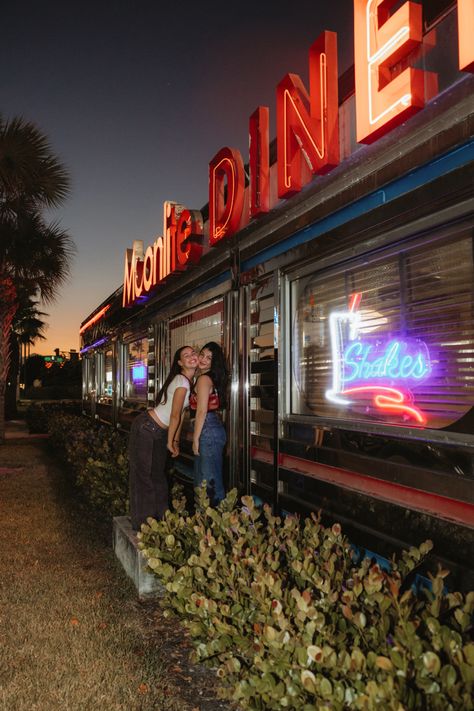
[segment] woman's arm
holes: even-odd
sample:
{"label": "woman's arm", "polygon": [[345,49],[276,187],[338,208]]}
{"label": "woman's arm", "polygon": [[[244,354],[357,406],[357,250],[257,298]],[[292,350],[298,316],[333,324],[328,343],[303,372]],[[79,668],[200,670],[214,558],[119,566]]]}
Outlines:
{"label": "woman's arm", "polygon": [[196,456],[199,455],[199,440],[207,413],[209,396],[211,392],[213,385],[211,378],[204,374],[199,377],[196,384],[197,405],[194,429],[193,442],[193,452]]}
{"label": "woman's arm", "polygon": [[168,434],[167,448],[171,453],[172,457],[178,456],[179,452],[179,440],[182,424],[182,414],[185,400],[188,389],[185,387],[178,387],[175,391],[173,397]]}

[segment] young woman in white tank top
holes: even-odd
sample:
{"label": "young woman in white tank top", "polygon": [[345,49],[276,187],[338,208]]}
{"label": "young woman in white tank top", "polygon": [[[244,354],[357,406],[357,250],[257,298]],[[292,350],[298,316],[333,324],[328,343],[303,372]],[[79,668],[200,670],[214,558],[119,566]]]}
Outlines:
{"label": "young woman in white tank top", "polygon": [[129,456],[129,489],[130,515],[133,529],[138,530],[148,517],[161,519],[168,507],[168,484],[166,476],[166,463],[168,450],[173,458],[179,454],[179,437],[181,429],[183,410],[188,406],[191,383],[198,361],[197,355],[193,348],[185,346],[176,351],[170,372],[163,386],[158,394],[156,407],[138,415],[133,422],[131,427],[128,450]]}

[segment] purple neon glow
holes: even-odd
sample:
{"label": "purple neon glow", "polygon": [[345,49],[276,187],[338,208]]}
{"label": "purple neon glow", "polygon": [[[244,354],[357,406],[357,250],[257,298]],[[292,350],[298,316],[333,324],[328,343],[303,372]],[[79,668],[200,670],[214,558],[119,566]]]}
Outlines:
{"label": "purple neon glow", "polygon": [[424,342],[415,340],[392,340],[388,342],[381,341],[357,340],[346,347],[343,354],[343,384],[362,381],[366,383],[383,381],[387,383],[397,381],[406,383],[410,381],[418,382],[427,377],[431,371],[431,366],[428,348]]}
{"label": "purple neon glow", "polygon": [[[353,403],[352,396],[364,395],[372,397],[375,406],[384,411],[398,413],[414,418],[421,425],[426,424],[426,417],[422,411],[413,404],[413,394],[407,386],[414,386],[431,374],[431,365],[428,347],[423,341],[416,339],[395,339],[387,340],[382,338],[360,339],[361,317],[358,309],[362,295],[358,293],[351,296],[348,310],[330,313],[329,324],[333,369],[332,387],[326,391],[327,399],[339,405],[347,406]],[[350,343],[343,347],[346,340]]]}
{"label": "purple neon glow", "polygon": [[138,365],[136,365],[132,366],[132,380],[133,382],[137,382],[144,381],[146,378],[146,367],[142,364]]}
{"label": "purple neon glow", "polygon": [[91,344],[86,346],[80,350],[80,354],[86,353],[88,351],[93,348],[97,347],[103,344],[107,341],[107,337],[105,337],[98,340]]}

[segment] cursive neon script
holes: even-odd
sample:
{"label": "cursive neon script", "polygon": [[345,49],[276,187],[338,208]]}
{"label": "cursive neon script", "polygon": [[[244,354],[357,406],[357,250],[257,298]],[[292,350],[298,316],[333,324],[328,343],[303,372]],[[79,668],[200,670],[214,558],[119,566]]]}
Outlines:
{"label": "cursive neon script", "polygon": [[382,352],[372,344],[362,341],[354,342],[346,348],[343,355],[344,373],[343,377],[344,383],[362,380],[366,381],[379,379],[400,380],[404,381],[411,380],[419,381],[428,375],[431,369],[427,350],[425,345],[420,342],[421,349],[415,350],[407,341],[393,340],[386,345]]}

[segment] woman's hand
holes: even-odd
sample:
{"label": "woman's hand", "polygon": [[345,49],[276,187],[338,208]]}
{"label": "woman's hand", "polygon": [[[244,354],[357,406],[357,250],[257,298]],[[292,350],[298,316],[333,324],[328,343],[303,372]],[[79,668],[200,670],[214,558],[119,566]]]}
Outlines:
{"label": "woman's hand", "polygon": [[179,440],[182,424],[182,415],[187,388],[181,386],[176,388],[173,397],[170,417],[167,448],[173,458],[177,457],[180,453],[179,444]]}
{"label": "woman's hand", "polygon": [[179,447],[179,442],[180,441],[176,440],[172,442],[167,444],[167,448],[173,458],[177,457],[178,456],[180,452]]}
{"label": "woman's hand", "polygon": [[204,423],[207,413],[209,396],[213,386],[211,378],[206,374],[204,374],[199,377],[196,385],[197,405],[194,427],[193,448],[193,452],[195,456],[199,456],[199,442]]}

